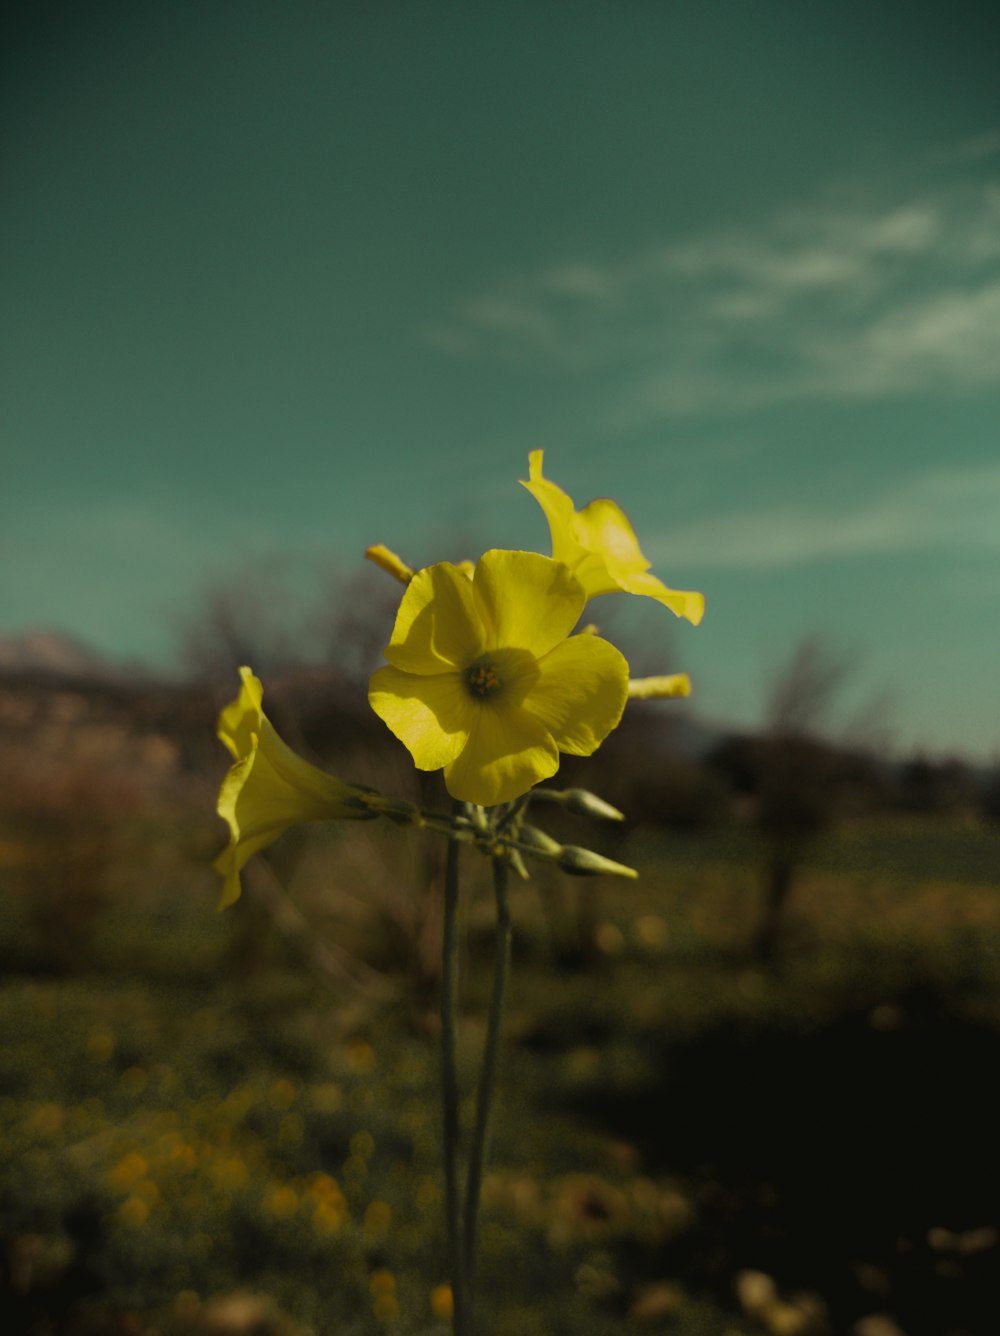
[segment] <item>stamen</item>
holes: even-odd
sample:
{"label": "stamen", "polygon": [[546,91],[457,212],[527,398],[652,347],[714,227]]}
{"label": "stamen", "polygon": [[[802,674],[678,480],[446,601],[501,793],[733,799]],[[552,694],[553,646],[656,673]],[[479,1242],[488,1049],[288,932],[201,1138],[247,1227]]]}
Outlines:
{"label": "stamen", "polygon": [[482,661],[472,665],[466,672],[465,679],[471,694],[478,699],[485,699],[494,695],[501,689],[503,682],[495,666],[488,661]]}

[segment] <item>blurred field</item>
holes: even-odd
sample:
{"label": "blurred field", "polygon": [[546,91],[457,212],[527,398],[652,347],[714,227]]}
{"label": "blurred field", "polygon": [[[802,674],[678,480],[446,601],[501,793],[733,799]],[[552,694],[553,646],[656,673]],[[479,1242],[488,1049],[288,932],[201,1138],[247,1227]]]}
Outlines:
{"label": "blurred field", "polygon": [[[1000,827],[970,810],[858,813],[858,803],[803,842],[775,946],[765,958],[755,947],[774,834],[688,761],[627,767],[610,752],[602,769],[631,813],[626,780],[660,796],[635,825],[605,834],[595,846],[640,868],[638,883],[578,882],[543,871],[514,890],[515,950],[499,1113],[485,1195],[482,1278],[486,1332],[504,1336],[602,1336],[633,1329],[689,1336],[962,1336],[993,1336],[1000,1327],[1000,1162],[996,1148],[1000,1054]],[[0,824],[0,1328],[14,1336],[262,1336],[445,1335],[436,1011],[441,849],[428,838],[372,825],[291,832],[247,878],[244,901],[220,917],[209,862],[222,837],[211,808],[224,760],[211,749],[212,701],[192,698],[181,731],[164,730],[184,702],[71,705],[54,696],[37,718],[8,693],[5,759]],[[489,980],[492,898],[473,860],[466,866],[462,1054],[471,1091]],[[347,721],[327,729],[343,755],[337,771],[402,793],[406,780]],[[589,832],[556,813],[577,840]]]}
{"label": "blurred field", "polygon": [[[862,822],[819,846],[799,886],[781,957],[766,971],[747,957],[757,892],[751,837],[634,833],[623,851],[643,869],[637,885],[536,880],[517,889],[515,962],[501,1109],[486,1194],[483,1287],[497,1333],[607,1333],[629,1329],[699,1334],[844,1332],[865,1315],[886,1314],[906,1333],[995,1333],[1000,1313],[992,1282],[1000,1252],[995,1080],[1000,1050],[1000,840],[995,829]],[[0,847],[6,891],[0,930],[3,1331],[31,1333],[444,1332],[433,981],[393,952],[388,914],[358,912],[380,898],[376,878],[404,878],[414,867],[403,837],[371,829],[289,839],[274,857],[282,882],[348,962],[366,962],[361,987],[316,971],[253,893],[227,916],[214,915],[215,880],[203,863],[218,837],[210,817],[146,815],[91,824],[91,846],[8,822]],[[489,900],[480,884],[470,900],[464,1041],[474,1059],[488,974]]]}

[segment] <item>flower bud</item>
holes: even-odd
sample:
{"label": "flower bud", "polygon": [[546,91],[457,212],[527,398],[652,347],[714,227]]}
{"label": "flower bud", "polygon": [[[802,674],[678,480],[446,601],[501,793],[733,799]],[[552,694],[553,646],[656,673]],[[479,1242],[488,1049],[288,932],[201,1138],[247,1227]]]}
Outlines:
{"label": "flower bud", "polygon": [[398,555],[382,544],[377,544],[366,548],[365,557],[370,560],[381,569],[391,575],[405,585],[409,584],[415,574],[414,570],[401,559]]}
{"label": "flower bud", "polygon": [[635,870],[604,857],[592,851],[574,846],[564,846],[556,862],[561,869],[573,875],[591,875],[608,874],[634,879],[639,875]]}
{"label": "flower bud", "polygon": [[545,832],[533,826],[523,825],[518,829],[516,837],[521,844],[545,854],[558,854],[562,847],[559,843]]}
{"label": "flower bud", "polygon": [[601,798],[586,790],[577,787],[563,791],[562,800],[565,809],[575,814],[605,820],[624,821],[624,814]]}
{"label": "flower bud", "polygon": [[633,700],[657,699],[688,696],[692,693],[690,677],[684,673],[630,679],[628,686],[628,699]]}

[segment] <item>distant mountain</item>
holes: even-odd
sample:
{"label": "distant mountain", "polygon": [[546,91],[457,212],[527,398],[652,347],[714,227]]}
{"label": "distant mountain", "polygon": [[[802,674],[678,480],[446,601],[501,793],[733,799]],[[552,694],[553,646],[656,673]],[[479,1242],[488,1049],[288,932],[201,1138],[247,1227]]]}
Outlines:
{"label": "distant mountain", "polygon": [[121,668],[70,634],[49,628],[37,628],[18,635],[0,635],[0,673],[7,674],[33,673],[46,676],[82,679],[99,679],[118,678],[121,674]]}

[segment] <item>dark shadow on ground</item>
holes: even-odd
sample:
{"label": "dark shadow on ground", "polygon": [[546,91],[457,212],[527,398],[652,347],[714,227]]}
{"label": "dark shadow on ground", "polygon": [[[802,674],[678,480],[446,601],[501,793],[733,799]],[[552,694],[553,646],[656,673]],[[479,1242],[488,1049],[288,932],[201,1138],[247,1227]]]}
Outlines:
{"label": "dark shadow on ground", "polygon": [[670,1246],[669,1256],[630,1259],[636,1267],[670,1274],[731,1304],[733,1275],[742,1268],[759,1268],[776,1278],[783,1290],[817,1290],[828,1304],[834,1330],[841,1333],[866,1312],[890,1313],[909,1336],[995,1336],[1000,1329],[1000,1034],[954,1015],[933,988],[918,988],[873,1011],[844,1016],[825,1028],[806,1034],[728,1026],[688,1044],[663,1049],[660,1080],[627,1098],[595,1092],[578,1112],[638,1146],[648,1171],[679,1175],[691,1184],[699,1205],[695,1227]]}

